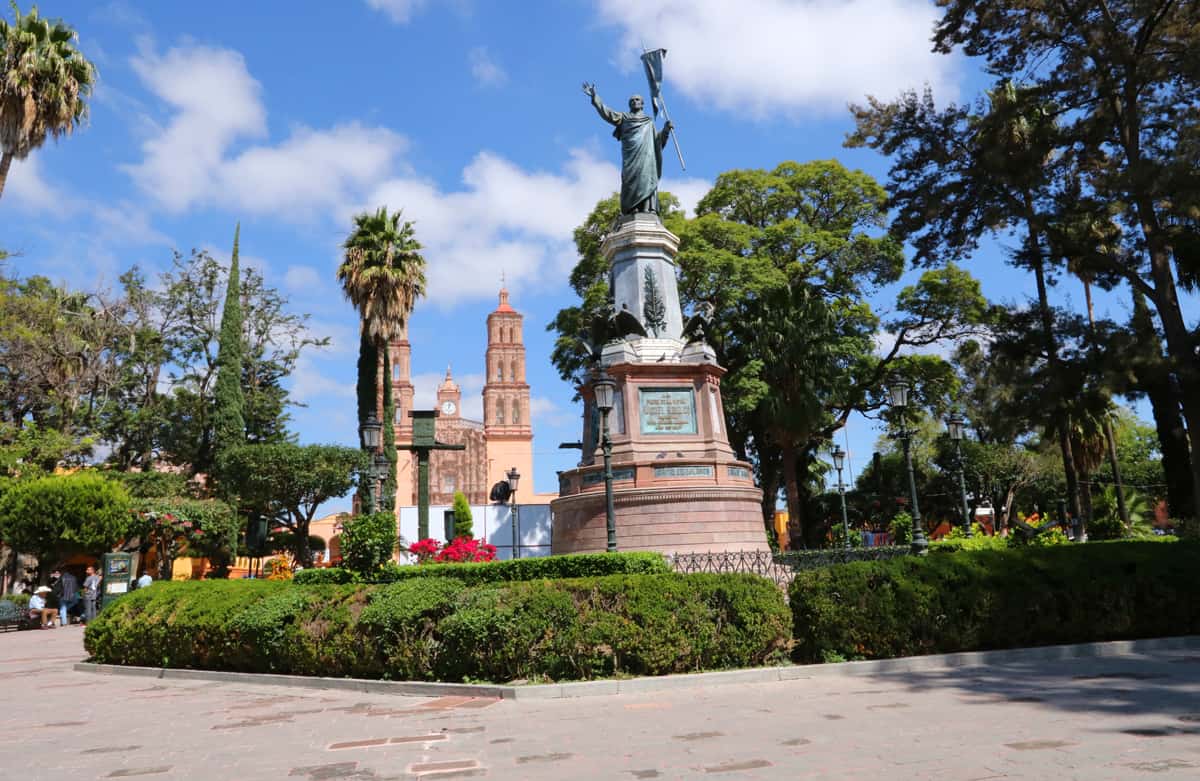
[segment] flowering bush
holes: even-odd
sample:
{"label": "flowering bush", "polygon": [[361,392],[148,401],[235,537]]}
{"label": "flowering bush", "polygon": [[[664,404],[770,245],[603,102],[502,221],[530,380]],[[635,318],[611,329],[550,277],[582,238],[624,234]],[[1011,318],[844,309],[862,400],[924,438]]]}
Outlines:
{"label": "flowering bush", "polygon": [[283,557],[269,559],[264,563],[263,568],[266,579],[275,581],[284,580],[291,580],[293,577],[293,570],[289,561]]}
{"label": "flowering bush", "polygon": [[441,563],[488,562],[495,560],[497,548],[485,541],[470,538],[460,537],[453,540],[434,557],[435,561]]}
{"label": "flowering bush", "polygon": [[457,538],[449,543],[443,548],[440,542],[428,537],[409,546],[408,551],[416,556],[420,565],[431,561],[441,563],[491,562],[496,558],[496,547],[481,539]]}
{"label": "flowering bush", "polygon": [[431,560],[438,552],[440,544],[437,540],[430,538],[426,538],[414,543],[408,547],[408,551],[417,557],[419,564],[425,563]]}

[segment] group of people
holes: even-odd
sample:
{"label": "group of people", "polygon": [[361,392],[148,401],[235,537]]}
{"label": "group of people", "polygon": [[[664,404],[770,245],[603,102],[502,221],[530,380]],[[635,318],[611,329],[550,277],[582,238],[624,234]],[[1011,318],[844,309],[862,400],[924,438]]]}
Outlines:
{"label": "group of people", "polygon": [[[68,626],[71,616],[79,614],[79,605],[83,604],[81,622],[86,623],[96,615],[100,592],[101,579],[92,566],[88,566],[82,587],[74,574],[56,568],[51,574],[51,586],[40,586],[34,590],[28,606],[31,619],[39,619],[41,628],[46,629],[53,628],[57,617],[59,626]],[[52,599],[57,606],[51,607],[48,603],[48,599]]]}
{"label": "group of people", "polygon": [[[51,573],[50,586],[43,585],[33,589],[28,606],[30,619],[39,621],[41,629],[68,626],[73,616],[78,618],[80,624],[89,623],[98,613],[102,581],[94,566],[87,566],[82,586],[73,573],[57,568]],[[154,581],[149,573],[145,573],[135,581],[135,587],[142,588],[150,585]]]}

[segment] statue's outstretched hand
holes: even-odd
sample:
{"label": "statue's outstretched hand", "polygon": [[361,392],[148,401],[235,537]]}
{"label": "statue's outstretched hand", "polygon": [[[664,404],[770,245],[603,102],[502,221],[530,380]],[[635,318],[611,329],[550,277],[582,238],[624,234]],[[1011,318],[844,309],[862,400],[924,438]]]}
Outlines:
{"label": "statue's outstretched hand", "polygon": [[673,128],[673,123],[668,120],[664,125],[662,131],[664,137],[668,135],[672,132]]}
{"label": "statue's outstretched hand", "polygon": [[584,82],[582,86],[583,92],[589,96],[589,97],[594,98],[596,93],[594,83]]}

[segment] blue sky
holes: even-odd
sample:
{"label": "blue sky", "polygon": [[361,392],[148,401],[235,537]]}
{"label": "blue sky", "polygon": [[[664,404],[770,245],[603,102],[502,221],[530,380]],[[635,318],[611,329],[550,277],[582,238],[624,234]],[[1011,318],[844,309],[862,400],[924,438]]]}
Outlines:
{"label": "blue sky", "polygon": [[[100,73],[89,126],[15,164],[0,205],[0,242],[20,255],[9,268],[81,286],[112,285],[134,262],[151,271],[168,268],[172,249],[204,248],[226,260],[236,222],[241,220],[242,257],[291,298],[293,309],[311,313],[314,333],[333,337],[331,348],[307,355],[294,379],[294,426],[303,442],[356,442],[353,393],[357,319],[333,279],[339,250],[355,212],[385,204],[413,220],[428,263],[429,297],[419,303],[409,326],[418,399],[428,404],[448,362],[463,389],[466,415],[479,419],[487,313],[494,307],[503,271],[515,306],[525,314],[528,373],[534,404],[536,490],[556,490],[555,470],[573,467],[573,455],[556,444],[579,437],[579,411],[548,360],[554,338],[543,329],[558,309],[573,302],[566,280],[575,258],[570,233],[596,202],[619,187],[618,147],[579,88],[588,79],[610,105],[647,88],[637,60],[640,45],[668,47],[664,91],[689,166],[686,172],[668,155],[663,185],[692,206],[721,171],[832,157],[884,179],[888,162],[874,152],[840,147],[851,122],[845,105],[870,93],[886,99],[929,82],[940,101],[972,98],[987,81],[971,61],[928,53],[935,6],[925,0],[741,0],[610,0],[510,3],[458,0],[348,0],[339,4],[309,2],[41,2],[42,13],[71,23]],[[1015,302],[1032,291],[1032,280],[1004,265],[999,249],[989,246],[970,265],[992,299]],[[848,426],[852,474],[869,459],[877,432],[861,418]],[[1101,312],[1124,317],[1123,297],[1101,297]],[[1067,281],[1053,295],[1077,306],[1083,294]]]}

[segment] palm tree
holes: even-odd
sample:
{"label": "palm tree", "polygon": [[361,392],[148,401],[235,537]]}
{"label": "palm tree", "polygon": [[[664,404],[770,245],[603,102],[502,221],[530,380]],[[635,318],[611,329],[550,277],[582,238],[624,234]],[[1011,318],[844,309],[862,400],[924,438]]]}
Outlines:
{"label": "palm tree", "polygon": [[[401,210],[389,215],[387,207],[380,207],[375,213],[364,212],[354,217],[354,228],[344,243],[344,258],[336,274],[347,297],[359,312],[361,322],[360,351],[358,365],[358,415],[360,424],[380,407],[377,395],[377,380],[381,368],[384,381],[384,444],[394,481],[395,451],[393,446],[390,382],[391,377],[389,343],[403,334],[416,300],[425,294],[425,262],[411,222],[402,220]],[[370,505],[370,490],[362,494],[363,503]]]}
{"label": "palm tree", "polygon": [[90,95],[96,79],[96,68],[76,49],[77,34],[60,20],[51,20],[40,17],[35,6],[28,15],[22,15],[14,0],[12,4],[15,20],[12,24],[0,19],[0,196],[13,160],[25,158],[51,136],[56,137],[69,134],[86,119],[88,111],[86,100]]}

